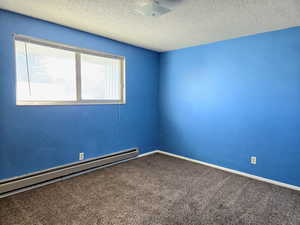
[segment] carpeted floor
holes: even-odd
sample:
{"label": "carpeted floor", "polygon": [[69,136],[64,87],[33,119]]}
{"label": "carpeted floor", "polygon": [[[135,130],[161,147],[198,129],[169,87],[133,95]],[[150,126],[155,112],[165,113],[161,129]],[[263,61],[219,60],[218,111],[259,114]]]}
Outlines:
{"label": "carpeted floor", "polygon": [[98,224],[113,225],[131,224],[136,225],[160,224],[167,225],[227,225],[231,224],[240,225],[300,225],[300,192],[294,191],[229,173],[183,160],[159,154],[154,154],[112,167],[103,169],[84,175],[29,191],[5,198],[0,199],[0,225],[94,225]]}

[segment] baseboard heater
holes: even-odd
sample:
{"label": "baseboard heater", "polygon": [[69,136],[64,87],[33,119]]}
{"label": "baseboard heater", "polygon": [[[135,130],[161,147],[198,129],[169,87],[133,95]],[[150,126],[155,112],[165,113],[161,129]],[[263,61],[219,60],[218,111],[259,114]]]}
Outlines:
{"label": "baseboard heater", "polygon": [[53,168],[33,173],[26,175],[4,180],[0,180],[0,197],[10,195],[10,193],[20,192],[25,189],[25,190],[30,189],[36,186],[40,186],[47,183],[52,183],[68,177],[76,176],[78,174],[91,171],[99,168],[134,158],[134,157],[138,156],[139,152],[137,148],[133,148],[135,149],[131,149],[100,157],[90,159]]}

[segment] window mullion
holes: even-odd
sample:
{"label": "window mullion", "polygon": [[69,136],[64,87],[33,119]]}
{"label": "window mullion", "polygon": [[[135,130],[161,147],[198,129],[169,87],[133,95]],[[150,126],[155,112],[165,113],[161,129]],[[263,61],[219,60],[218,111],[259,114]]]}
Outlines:
{"label": "window mullion", "polygon": [[26,63],[27,76],[28,88],[29,92],[29,96],[32,96],[31,87],[31,83],[29,82],[31,82],[30,78],[29,65],[28,49],[27,42],[24,42],[25,49]]}
{"label": "window mullion", "polygon": [[82,100],[81,91],[81,56],[79,52],[76,52],[76,90],[77,98],[77,102],[80,102]]}

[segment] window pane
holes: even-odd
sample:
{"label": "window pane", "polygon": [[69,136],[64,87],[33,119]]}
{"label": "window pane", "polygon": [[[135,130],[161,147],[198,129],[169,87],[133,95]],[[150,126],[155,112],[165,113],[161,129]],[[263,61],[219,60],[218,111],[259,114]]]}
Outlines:
{"label": "window pane", "polygon": [[121,61],[122,60],[84,54],[81,54],[81,71],[82,99],[87,100],[121,100]]}
{"label": "window pane", "polygon": [[16,55],[17,77],[17,101],[72,101],[76,100],[76,77],[75,54],[74,52],[48,47],[24,42],[22,41],[16,41]]}

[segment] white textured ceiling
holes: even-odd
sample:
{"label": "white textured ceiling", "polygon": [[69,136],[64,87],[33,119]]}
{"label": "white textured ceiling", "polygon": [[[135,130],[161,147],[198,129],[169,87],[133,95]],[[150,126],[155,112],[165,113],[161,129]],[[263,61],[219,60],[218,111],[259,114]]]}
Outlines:
{"label": "white textured ceiling", "polygon": [[5,9],[60,24],[70,27],[100,35],[131,44],[158,51],[166,51],[222,40],[263,32],[275,30],[300,25],[300,0],[185,0],[174,8],[171,12],[160,17],[146,17],[139,14],[134,11],[140,5],[148,0],[0,0],[0,8]]}

